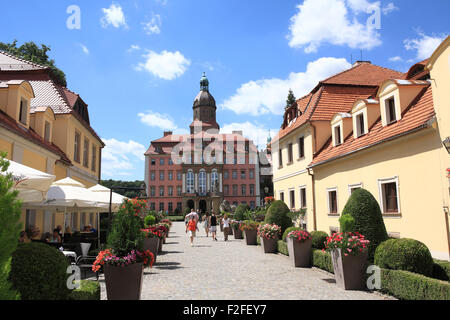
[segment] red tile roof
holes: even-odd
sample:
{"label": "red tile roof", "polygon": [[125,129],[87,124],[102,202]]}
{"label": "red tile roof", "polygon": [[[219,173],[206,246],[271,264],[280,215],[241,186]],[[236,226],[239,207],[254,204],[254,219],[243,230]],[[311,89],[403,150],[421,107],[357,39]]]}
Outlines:
{"label": "red tile roof", "polygon": [[381,116],[364,136],[359,137],[355,139],[352,132],[344,141],[341,145],[334,147],[330,139],[316,155],[310,165],[312,167],[328,162],[373,146],[383,142],[392,140],[409,133],[425,128],[428,122],[435,114],[433,103],[431,86],[428,86],[421,90],[417,96],[402,114],[402,118],[398,122],[382,127]]}

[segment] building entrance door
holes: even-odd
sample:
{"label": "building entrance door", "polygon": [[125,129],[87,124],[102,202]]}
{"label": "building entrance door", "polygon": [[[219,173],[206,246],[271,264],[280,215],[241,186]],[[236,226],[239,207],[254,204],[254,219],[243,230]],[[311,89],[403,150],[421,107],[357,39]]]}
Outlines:
{"label": "building entrance door", "polygon": [[204,214],[206,212],[207,208],[207,204],[205,200],[200,200],[199,203],[199,208],[202,214]]}
{"label": "building entrance door", "polygon": [[189,209],[195,209],[195,205],[193,200],[188,200],[187,205]]}

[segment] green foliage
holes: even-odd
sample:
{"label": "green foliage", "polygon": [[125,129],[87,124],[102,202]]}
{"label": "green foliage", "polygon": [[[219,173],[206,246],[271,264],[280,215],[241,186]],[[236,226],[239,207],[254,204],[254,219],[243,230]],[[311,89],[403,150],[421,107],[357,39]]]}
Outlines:
{"label": "green foliage", "polygon": [[[102,180],[101,179],[100,184],[110,189],[113,187],[139,188],[141,188],[144,183],[144,181],[137,180],[135,181],[128,181],[114,180],[110,179],[108,180]],[[143,191],[137,190],[115,189],[113,191],[126,197],[130,199],[139,198],[143,196],[144,196],[145,192]]]}
{"label": "green foliage", "polygon": [[300,209],[299,211],[289,212],[288,215],[290,217],[292,221],[297,222],[299,219],[304,217],[306,213],[306,209]]}
{"label": "green foliage", "polygon": [[16,250],[22,224],[20,221],[21,213],[21,201],[17,199],[18,191],[11,190],[14,184],[11,174],[2,175],[8,170],[9,162],[6,158],[7,154],[1,151],[0,156],[0,181],[0,264],[0,300],[16,299],[17,293],[11,290],[11,285],[8,279],[10,260],[13,252]]}
{"label": "green foliage", "polygon": [[342,215],[350,214],[355,220],[354,231],[364,235],[366,239],[370,241],[368,249],[368,257],[369,261],[373,261],[373,256],[378,245],[382,242],[388,239],[388,236],[379,205],[377,201],[370,192],[361,188],[354,191],[347,202],[342,212]]}
{"label": "green foliage", "polygon": [[139,230],[144,227],[142,220],[136,212],[137,208],[132,201],[125,201],[123,206],[114,216],[111,232],[109,233],[107,241],[108,247],[112,249],[113,253],[118,256],[125,256],[134,250],[141,250],[143,244],[144,234]]}
{"label": "green foliage", "polygon": [[449,261],[445,261],[437,260],[435,258],[433,265],[433,271],[432,276],[433,278],[448,281],[450,281],[450,263]]}
{"label": "green foliage", "polygon": [[17,45],[17,40],[15,40],[11,43],[6,43],[0,42],[0,49],[19,58],[30,61],[34,63],[42,65],[50,68],[52,72],[56,82],[62,86],[67,87],[66,76],[64,72],[56,67],[54,60],[49,58],[47,52],[51,51],[50,47],[43,44],[42,43],[40,47],[33,42],[34,41],[24,43],[19,48]]}
{"label": "green foliage", "polygon": [[334,270],[331,256],[328,252],[324,252],[320,250],[313,250],[313,266],[314,266],[320,269],[327,271],[334,274]]}
{"label": "green foliage", "polygon": [[80,288],[74,290],[70,293],[69,300],[100,300],[100,293],[101,291],[99,282],[90,280],[81,280],[80,283]]}
{"label": "green foliage", "polygon": [[245,220],[246,216],[245,215],[248,210],[250,210],[250,208],[248,205],[244,204],[239,204],[241,205],[238,205],[235,211],[234,216],[235,220],[240,221],[241,221]]}
{"label": "green foliage", "polygon": [[340,227],[340,231],[344,233],[347,232],[354,232],[355,220],[352,216],[348,214],[343,214],[339,219]]}
{"label": "green foliage", "polygon": [[391,239],[381,243],[376,250],[374,263],[381,268],[397,270],[404,270],[428,276],[432,276],[433,264],[434,263],[429,250],[422,242],[412,239],[403,238],[405,239]]}
{"label": "green foliage", "polygon": [[169,216],[168,219],[174,222],[178,221],[182,222],[180,221],[184,221],[185,217],[183,216]]}
{"label": "green foliage", "polygon": [[284,202],[280,200],[275,200],[271,205],[267,211],[264,222],[271,224],[275,224],[281,227],[281,231],[283,234],[285,230],[293,225],[292,221],[288,214],[289,214],[290,210]]}
{"label": "green foliage", "polygon": [[286,107],[289,107],[293,105],[296,101],[295,95],[294,94],[292,90],[290,88],[289,91],[288,96],[286,102]]}
{"label": "green foliage", "polygon": [[302,228],[298,227],[290,227],[288,228],[284,231],[282,238],[282,241],[286,242],[286,238],[288,234],[292,231],[304,230]]}
{"label": "green foliage", "polygon": [[381,269],[381,291],[403,300],[450,300],[450,283],[434,279],[406,271],[398,270]]}
{"label": "green foliage", "polygon": [[14,289],[20,293],[23,300],[66,300],[70,292],[66,283],[68,276],[66,271],[69,264],[65,256],[58,250],[46,244],[33,242],[35,243],[20,244],[12,255],[10,277]]}
{"label": "green foliage", "polygon": [[184,211],[184,216],[185,216],[191,212],[191,209],[187,207],[186,207]]}
{"label": "green foliage", "polygon": [[148,214],[144,219],[145,228],[146,227],[152,226],[156,223],[156,219],[154,215],[150,214]]}
{"label": "green foliage", "polygon": [[287,244],[286,242],[282,240],[278,240],[277,244],[277,248],[278,252],[284,255],[289,255],[288,250]]}
{"label": "green foliage", "polygon": [[312,240],[312,248],[321,250],[325,248],[325,243],[327,240],[328,235],[326,232],[322,231],[313,231],[311,232]]}

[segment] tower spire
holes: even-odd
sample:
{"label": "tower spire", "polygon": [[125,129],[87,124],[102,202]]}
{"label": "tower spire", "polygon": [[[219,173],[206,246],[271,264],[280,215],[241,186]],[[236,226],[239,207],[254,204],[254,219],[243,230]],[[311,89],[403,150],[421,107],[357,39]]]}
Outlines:
{"label": "tower spire", "polygon": [[209,81],[206,76],[206,74],[207,73],[203,72],[203,75],[200,81],[200,89],[201,91],[205,91],[209,92]]}

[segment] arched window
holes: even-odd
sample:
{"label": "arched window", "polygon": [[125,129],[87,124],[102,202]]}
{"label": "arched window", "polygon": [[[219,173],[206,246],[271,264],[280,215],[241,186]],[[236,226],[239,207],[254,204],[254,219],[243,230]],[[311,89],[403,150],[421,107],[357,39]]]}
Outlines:
{"label": "arched window", "polygon": [[191,194],[195,192],[194,189],[194,172],[193,174],[192,170],[189,170],[186,175],[186,181],[187,193]]}
{"label": "arched window", "polygon": [[218,174],[216,169],[213,169],[211,175],[211,191],[213,192],[217,192],[219,188]]}
{"label": "arched window", "polygon": [[206,172],[202,169],[199,173],[199,192],[202,193],[206,193]]}

